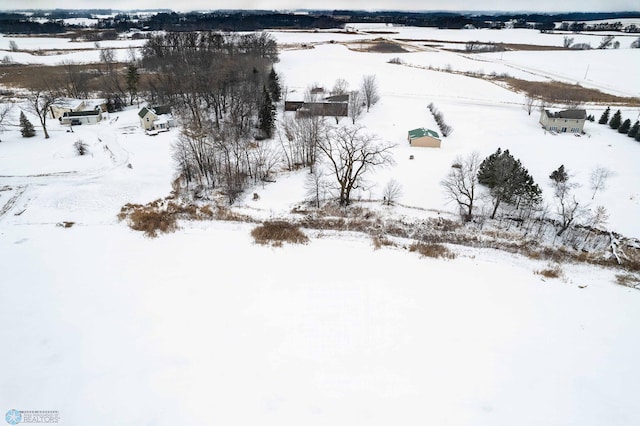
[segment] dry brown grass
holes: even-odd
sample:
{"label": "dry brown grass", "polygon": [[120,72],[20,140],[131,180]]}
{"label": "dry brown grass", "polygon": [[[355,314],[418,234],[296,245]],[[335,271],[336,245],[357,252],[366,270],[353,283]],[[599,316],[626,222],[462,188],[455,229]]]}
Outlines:
{"label": "dry brown grass", "polygon": [[397,43],[382,39],[377,39],[373,40],[364,40],[360,42],[356,42],[346,43],[347,47],[351,50],[363,52],[386,53],[405,53],[409,51],[403,47],[403,46]]}
{"label": "dry brown grass", "polygon": [[457,255],[444,246],[440,244],[414,243],[409,247],[409,252],[418,252],[421,256],[426,257],[437,258],[454,259]]}
{"label": "dry brown grass", "polygon": [[523,80],[511,77],[497,77],[494,79],[507,83],[513,90],[526,93],[532,97],[552,102],[567,103],[598,103],[615,104],[635,106],[640,105],[640,98],[621,97],[602,92],[596,89],[586,88],[576,84],[570,84],[556,81],[548,82]]}
{"label": "dry brown grass", "polygon": [[396,245],[393,241],[386,236],[384,235],[376,235],[372,236],[372,243],[374,247],[374,250],[377,250],[383,247],[395,247]]}
{"label": "dry brown grass", "polygon": [[213,219],[214,214],[210,206],[204,206],[200,207],[193,204],[186,204],[167,199],[159,199],[145,205],[129,203],[122,207],[118,217],[121,221],[126,220],[130,228],[134,230],[143,232],[148,237],[157,237],[159,233],[167,233],[175,231],[178,227],[177,220],[204,220]]}
{"label": "dry brown grass", "polygon": [[301,230],[298,225],[283,221],[268,221],[258,226],[250,232],[256,243],[264,245],[271,245],[279,248],[285,242],[293,244],[305,244],[309,242],[309,239]]}
{"label": "dry brown grass", "polygon": [[548,264],[546,268],[539,270],[535,271],[535,275],[536,274],[540,275],[546,278],[558,278],[562,277],[563,273],[563,271],[560,264]]}
{"label": "dry brown grass", "polygon": [[616,283],[623,286],[632,288],[636,289],[640,289],[640,277],[636,275],[628,273],[622,274],[616,274]]}
{"label": "dry brown grass", "polygon": [[[0,66],[0,84],[9,87],[14,87],[26,89],[31,89],[41,87],[45,81],[49,87],[56,88],[63,88],[68,80],[67,73],[67,66],[63,65],[35,65],[13,64],[4,64]],[[73,69],[88,76],[87,87],[87,91],[98,91],[102,90],[104,85],[100,74],[102,70],[103,66],[100,64],[76,64],[72,65]],[[126,86],[125,82],[126,70],[126,63],[118,63],[114,65],[117,68],[122,84]],[[148,86],[148,82],[151,77],[147,74],[141,73],[140,78],[139,87],[146,90]]]}

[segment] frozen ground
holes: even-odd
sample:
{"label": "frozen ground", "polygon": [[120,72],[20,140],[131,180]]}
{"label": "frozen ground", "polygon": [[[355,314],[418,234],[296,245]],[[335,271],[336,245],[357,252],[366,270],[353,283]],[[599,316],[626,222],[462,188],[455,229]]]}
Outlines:
{"label": "frozen ground", "polygon": [[[95,125],[75,126],[73,134],[53,121],[48,141],[36,125],[37,137],[24,140],[13,127],[0,136],[0,300],[4,303],[0,315],[0,410],[59,410],[62,425],[274,424],[470,425],[631,426],[640,423],[636,397],[640,391],[639,291],[615,285],[617,271],[577,265],[563,265],[563,277],[549,280],[536,274],[546,263],[494,251],[451,247],[459,256],[453,260],[424,259],[399,247],[374,250],[369,238],[353,233],[309,232],[310,244],[273,249],[252,244],[250,223],[183,223],[180,231],[151,240],[117,222],[116,214],[125,202],[148,202],[169,194],[173,173],[169,149],[177,130],[150,137],[139,128],[136,109],[129,109]],[[392,55],[353,52],[340,45],[327,44],[308,50],[283,52],[276,67],[288,87],[300,93],[314,81],[330,87],[337,78],[346,78],[356,88],[363,74],[376,74],[383,98],[360,121],[371,132],[395,144],[396,165],[371,176],[372,190],[359,194],[366,199],[380,199],[383,185],[392,177],[403,185],[402,205],[451,213],[438,184],[455,158],[477,149],[484,157],[500,146],[521,159],[548,196],[547,175],[562,163],[576,175],[580,200],[606,206],[611,216],[608,229],[640,237],[640,172],[637,167],[640,144],[601,125],[588,123],[585,137],[545,134],[522,107],[523,97],[486,81],[386,63]],[[238,208],[260,217],[276,217],[304,200],[304,172],[278,176],[276,183],[250,189]],[[406,145],[407,129],[435,126],[426,106],[433,101],[455,130],[440,149],[413,149]],[[592,74],[597,85],[617,87],[619,76],[613,70],[639,66],[635,56],[611,55],[612,69]],[[616,171],[607,188],[591,202],[587,174],[598,164]],[[90,156],[76,157],[71,145],[80,138],[89,145]],[[623,109],[623,115],[635,119],[638,109]],[[598,117],[604,105],[587,106]],[[427,52],[411,54],[428,62]],[[412,209],[398,207],[395,211],[403,215]],[[74,221],[71,229],[55,225]],[[559,70],[536,65],[550,74]]]}

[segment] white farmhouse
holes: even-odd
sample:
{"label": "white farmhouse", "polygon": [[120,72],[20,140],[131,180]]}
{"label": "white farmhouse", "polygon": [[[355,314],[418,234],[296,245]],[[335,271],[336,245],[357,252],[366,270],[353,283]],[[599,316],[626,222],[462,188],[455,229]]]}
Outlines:
{"label": "white farmhouse", "polygon": [[544,109],[541,112],[540,123],[545,130],[561,133],[569,132],[578,134],[583,133],[584,126],[587,115],[585,110],[581,109],[575,109],[565,110],[553,113],[548,110]]}

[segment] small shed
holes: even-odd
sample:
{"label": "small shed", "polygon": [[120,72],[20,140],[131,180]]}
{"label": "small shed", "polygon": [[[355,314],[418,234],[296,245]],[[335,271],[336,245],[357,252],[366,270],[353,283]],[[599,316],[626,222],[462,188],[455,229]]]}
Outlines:
{"label": "small shed", "polygon": [[439,148],[441,145],[441,141],[440,137],[438,133],[432,130],[424,128],[418,128],[408,132],[408,140],[411,146],[420,147],[430,147]]}

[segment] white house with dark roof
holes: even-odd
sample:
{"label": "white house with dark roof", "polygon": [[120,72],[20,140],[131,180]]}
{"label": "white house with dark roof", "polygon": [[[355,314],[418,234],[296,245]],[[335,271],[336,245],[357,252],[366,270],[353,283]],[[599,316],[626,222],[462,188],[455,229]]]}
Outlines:
{"label": "white house with dark roof", "polygon": [[142,126],[145,131],[164,131],[169,130],[170,127],[174,127],[175,123],[170,113],[170,108],[166,106],[159,106],[155,107],[144,107],[139,111],[138,115]]}
{"label": "white house with dark roof", "polygon": [[583,133],[584,125],[587,117],[586,110],[582,109],[573,109],[560,111],[555,113],[545,109],[541,111],[540,123],[544,129],[553,132],[563,133],[567,132],[580,134]]}

